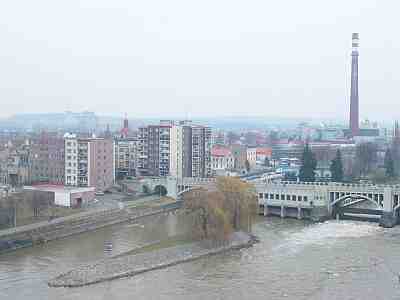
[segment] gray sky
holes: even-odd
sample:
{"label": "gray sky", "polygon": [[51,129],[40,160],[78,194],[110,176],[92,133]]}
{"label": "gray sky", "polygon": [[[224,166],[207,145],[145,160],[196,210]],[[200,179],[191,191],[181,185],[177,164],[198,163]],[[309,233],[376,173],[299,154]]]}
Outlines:
{"label": "gray sky", "polygon": [[50,112],[87,109],[103,114],[122,114],[126,111],[130,117],[166,116],[261,115],[293,117],[311,116],[348,118],[351,32],[360,32],[360,92],[361,116],[373,119],[400,117],[400,67],[399,6],[398,1],[346,0],[273,0],[204,0],[200,1],[182,0],[71,0],[65,1],[43,0],[0,1],[0,118],[18,112]]}

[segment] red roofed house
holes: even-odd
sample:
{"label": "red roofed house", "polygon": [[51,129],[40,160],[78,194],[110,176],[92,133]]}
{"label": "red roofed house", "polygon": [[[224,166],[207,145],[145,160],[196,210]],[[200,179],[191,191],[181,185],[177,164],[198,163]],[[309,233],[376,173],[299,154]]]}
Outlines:
{"label": "red roofed house", "polygon": [[211,150],[211,160],[213,173],[217,173],[217,171],[231,170],[234,169],[234,157],[231,150],[227,147],[222,145],[214,145]]}
{"label": "red roofed house", "polygon": [[265,163],[265,159],[268,158],[268,160],[271,160],[272,154],[272,149],[269,147],[257,147],[256,152],[256,158],[257,162],[263,165]]}

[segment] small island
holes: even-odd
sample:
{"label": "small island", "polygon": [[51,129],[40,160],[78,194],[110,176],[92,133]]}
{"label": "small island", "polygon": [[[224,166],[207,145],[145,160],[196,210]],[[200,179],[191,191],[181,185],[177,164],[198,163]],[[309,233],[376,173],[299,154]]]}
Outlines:
{"label": "small island", "polygon": [[150,251],[145,251],[134,254],[130,251],[117,257],[104,259],[95,263],[84,265],[53,278],[47,283],[52,287],[78,287],[135,275],[154,270],[164,268],[208,256],[252,246],[258,239],[251,234],[252,222],[252,217],[255,213],[257,200],[253,187],[237,178],[231,177],[219,177],[215,186],[207,189],[201,188],[192,190],[184,195],[183,206],[180,212],[189,215],[193,221],[190,229],[191,241],[178,245]]}

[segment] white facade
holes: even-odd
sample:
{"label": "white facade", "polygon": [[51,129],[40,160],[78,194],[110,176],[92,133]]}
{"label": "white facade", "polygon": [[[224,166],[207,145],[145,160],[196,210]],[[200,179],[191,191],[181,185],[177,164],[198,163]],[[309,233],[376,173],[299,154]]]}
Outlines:
{"label": "white facade", "polygon": [[160,126],[159,131],[159,159],[158,157],[159,165],[159,172],[160,176],[166,176],[169,174],[170,162],[170,135],[171,127],[169,126]]}
{"label": "white facade", "polygon": [[59,206],[70,207],[76,206],[77,204],[81,205],[86,204],[94,199],[95,191],[95,187],[69,187],[46,185],[41,185],[37,186],[24,186],[24,191],[52,192],[54,196],[54,204]]}
{"label": "white facade", "polygon": [[228,154],[223,156],[219,156],[213,155],[212,158],[212,168],[214,171],[221,170],[233,170],[234,168],[234,158],[231,152]]}
{"label": "white facade", "polygon": [[256,167],[257,161],[257,148],[248,148],[247,151],[247,160],[249,163],[251,169]]}
{"label": "white facade", "polygon": [[65,176],[64,174],[65,181],[65,185],[72,186],[78,186],[78,140],[75,134],[66,134],[64,135],[65,155]]}
{"label": "white facade", "polygon": [[183,171],[184,173],[183,166],[183,127],[174,125],[171,129],[170,142],[170,152],[171,150],[170,157],[170,176],[181,178],[183,177]]}

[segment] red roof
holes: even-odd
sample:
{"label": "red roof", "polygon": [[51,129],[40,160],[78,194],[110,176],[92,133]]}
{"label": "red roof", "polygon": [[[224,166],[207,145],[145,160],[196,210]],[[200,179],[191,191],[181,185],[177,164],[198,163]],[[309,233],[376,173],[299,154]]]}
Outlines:
{"label": "red roof", "polygon": [[257,148],[256,153],[262,155],[270,156],[272,153],[272,149],[267,147],[262,147],[264,148]]}
{"label": "red roof", "polygon": [[228,148],[224,146],[219,145],[215,145],[211,150],[211,155],[214,156],[222,156],[220,157],[232,155],[231,150]]}

